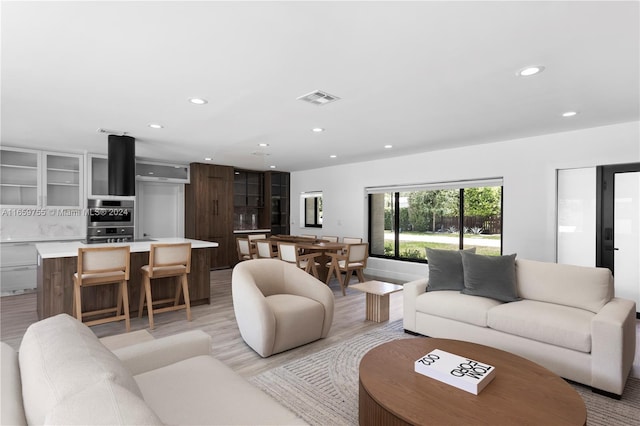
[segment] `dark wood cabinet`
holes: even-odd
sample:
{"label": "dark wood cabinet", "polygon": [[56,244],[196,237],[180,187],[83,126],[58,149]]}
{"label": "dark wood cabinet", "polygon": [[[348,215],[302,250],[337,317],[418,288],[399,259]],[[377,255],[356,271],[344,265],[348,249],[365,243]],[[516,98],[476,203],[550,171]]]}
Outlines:
{"label": "dark wood cabinet", "polygon": [[290,234],[290,174],[287,172],[274,172],[270,171],[265,173],[265,203],[272,235],[285,234]]}
{"label": "dark wood cabinet", "polygon": [[233,167],[198,163],[192,163],[190,167],[191,183],[185,186],[185,237],[208,241],[214,241],[219,244],[218,248],[211,250],[211,268],[229,268],[236,257],[235,241],[233,237],[233,193],[234,171]]}

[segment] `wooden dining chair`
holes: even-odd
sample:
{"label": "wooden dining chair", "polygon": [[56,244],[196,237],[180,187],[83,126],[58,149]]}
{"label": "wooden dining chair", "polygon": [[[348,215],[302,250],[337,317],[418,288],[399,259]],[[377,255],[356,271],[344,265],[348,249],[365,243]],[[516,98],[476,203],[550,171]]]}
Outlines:
{"label": "wooden dining chair", "polygon": [[265,234],[248,234],[247,237],[248,241],[251,243],[256,241],[257,240],[263,240],[267,238],[267,235]]}
{"label": "wooden dining chair", "polygon": [[308,234],[303,234],[299,236],[301,236],[301,237],[305,238],[314,239],[314,241],[317,237],[316,235]]}
{"label": "wooden dining chair", "polygon": [[[77,271],[73,276],[74,285],[73,314],[77,319],[89,326],[111,322],[125,320],[126,332],[130,332],[130,324],[128,288],[130,261],[130,246],[82,248],[78,248],[77,265]],[[114,285],[118,285],[116,307],[82,312],[82,288],[101,285]],[[84,321],[84,317],[103,316],[97,319]],[[104,317],[104,315],[112,312],[116,315]]]}
{"label": "wooden dining chair", "polygon": [[[362,243],[362,238],[352,237],[343,237],[343,243],[346,244],[358,244]],[[342,251],[342,255],[346,255],[347,251],[345,247]]]}
{"label": "wooden dining chair", "polygon": [[339,238],[336,236],[321,236],[320,239],[330,242],[332,242],[337,243]]}
{"label": "wooden dining chair", "polygon": [[[154,330],[154,314],[184,309],[186,310],[187,320],[191,321],[190,299],[187,276],[190,272],[191,262],[191,243],[170,244],[150,244],[149,264],[141,267],[142,276],[138,316],[142,318],[144,306],[147,306],[150,329]],[[175,293],[174,297],[153,300],[152,293],[152,280],[158,278],[166,278],[169,277],[176,277]],[[168,305],[160,308],[154,308],[155,305]],[[183,303],[179,303],[182,292]]]}
{"label": "wooden dining chair", "polygon": [[248,238],[237,238],[236,240],[237,244],[237,248],[238,260],[241,261],[253,259],[257,257],[256,253],[251,248]]}
{"label": "wooden dining chair", "polygon": [[[366,267],[368,256],[368,243],[362,243],[358,244],[348,244],[346,250],[346,254],[336,253],[327,253],[331,258],[326,284],[328,285],[334,273],[339,282],[343,295],[347,295],[345,290],[349,283],[351,275],[355,271],[357,275],[359,282],[365,282],[363,271]],[[345,280],[342,279],[342,272],[345,272]]]}
{"label": "wooden dining chair", "polygon": [[273,249],[272,242],[266,239],[261,240],[255,240],[256,246],[257,258],[274,258],[279,256]]}
{"label": "wooden dining chair", "polygon": [[320,253],[313,253],[301,254],[299,249],[296,244],[282,242],[278,242],[278,256],[280,260],[294,264],[300,268],[311,274],[316,278],[319,278],[317,267],[320,265],[314,260],[322,254]]}

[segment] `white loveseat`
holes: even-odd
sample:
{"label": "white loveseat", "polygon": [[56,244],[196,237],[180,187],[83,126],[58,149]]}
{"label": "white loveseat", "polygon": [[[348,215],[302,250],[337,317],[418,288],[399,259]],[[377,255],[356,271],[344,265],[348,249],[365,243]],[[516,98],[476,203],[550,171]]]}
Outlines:
{"label": "white loveseat", "polygon": [[459,291],[426,291],[428,282],[426,278],[404,284],[404,330],[422,335],[469,341],[494,347],[514,353],[536,362],[563,377],[589,386],[606,394],[621,395],[634,360],[636,340],[636,307],[633,301],[614,297],[613,277],[608,269],[573,266],[519,259],[515,261],[517,294],[521,300],[506,303],[486,297],[463,294]]}
{"label": "white loveseat", "polygon": [[265,424],[280,425],[305,423],[294,414],[210,355],[210,336],[199,329],[159,339],[152,339],[111,351],[99,341],[90,329],[65,313],[33,324],[26,332],[18,353],[5,343],[1,343],[1,424],[119,425],[186,424],[210,425],[215,424]]}

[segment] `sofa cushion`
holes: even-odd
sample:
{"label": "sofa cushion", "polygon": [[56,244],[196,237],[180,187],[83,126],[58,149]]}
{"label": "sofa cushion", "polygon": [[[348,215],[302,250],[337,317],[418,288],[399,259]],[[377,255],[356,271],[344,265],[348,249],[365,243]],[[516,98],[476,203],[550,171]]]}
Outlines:
{"label": "sofa cushion", "polygon": [[[428,263],[429,273],[429,281],[427,291],[455,290],[459,291],[464,288],[464,280],[462,260],[459,250],[453,250],[433,249],[428,247],[425,249]],[[464,250],[475,254],[475,247]]]}
{"label": "sofa cushion", "polygon": [[157,425],[163,424],[143,399],[108,379],[103,379],[78,392],[66,397],[49,412],[45,420],[45,424],[50,425]]}
{"label": "sofa cushion", "polygon": [[488,298],[472,296],[463,294],[458,291],[440,291],[436,292],[428,292],[420,294],[416,299],[416,312],[421,312],[445,318],[459,321],[483,327],[487,327],[487,314],[490,309],[501,304],[499,301]]}
{"label": "sofa cushion", "polygon": [[144,399],[164,423],[179,425],[203,425],[212,424],[212,419],[219,425],[280,425],[305,424],[297,416],[219,361],[210,356],[198,356],[134,376],[144,395]]}
{"label": "sofa cushion", "polygon": [[0,425],[26,425],[22,396],[22,391],[18,359],[18,355],[13,348],[4,342],[0,342],[0,386]]}
{"label": "sofa cushion", "polygon": [[32,324],[27,330],[22,340],[19,352],[19,358],[23,400],[27,421],[31,424],[42,424],[48,412],[65,398],[106,378],[111,380],[135,394],[141,396],[140,391],[130,372],[124,367],[115,355],[103,346],[89,328],[67,314],[61,314]]}
{"label": "sofa cushion", "polygon": [[492,298],[504,302],[510,302],[519,300],[517,292],[515,265],[516,254],[501,256],[489,256],[479,255],[463,251],[461,252],[464,275],[464,286],[462,293],[472,295]]}
{"label": "sofa cushion", "polygon": [[274,315],[277,325],[273,353],[277,353],[288,349],[302,345],[321,338],[325,318],[324,307],[321,303],[307,297],[290,294],[279,294],[266,297],[266,301]]}
{"label": "sofa cushion", "polygon": [[504,304],[490,309],[488,313],[488,324],[490,328],[507,333],[554,345],[587,353],[591,353],[591,321],[595,314],[586,310],[548,303],[529,300],[522,300],[517,302]]}
{"label": "sofa cushion", "polygon": [[516,273],[519,296],[526,299],[559,304],[588,310],[596,313],[613,298],[614,290],[612,275],[609,269],[569,265],[518,259],[516,263]]}

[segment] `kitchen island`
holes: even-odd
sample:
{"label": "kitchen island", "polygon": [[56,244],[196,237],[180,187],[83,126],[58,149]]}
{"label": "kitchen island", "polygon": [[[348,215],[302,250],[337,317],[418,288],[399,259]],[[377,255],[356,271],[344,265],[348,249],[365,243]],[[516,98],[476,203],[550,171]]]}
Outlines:
{"label": "kitchen island", "polygon": [[[73,276],[77,269],[77,258],[78,248],[84,247],[119,246],[130,245],[130,278],[128,283],[130,312],[137,312],[142,278],[140,268],[148,263],[150,247],[152,243],[177,243],[190,242],[192,246],[191,269],[188,279],[191,305],[210,303],[210,265],[211,251],[219,245],[215,242],[178,238],[157,238],[152,240],[123,243],[87,244],[78,241],[43,243],[36,244],[37,258],[37,308],[38,318],[42,319],[62,313],[72,315],[73,293]],[[117,286],[85,287],[82,292],[83,310],[94,310],[115,306],[117,298]],[[156,293],[158,298],[173,297],[175,289],[172,278],[154,279],[154,300]]]}

